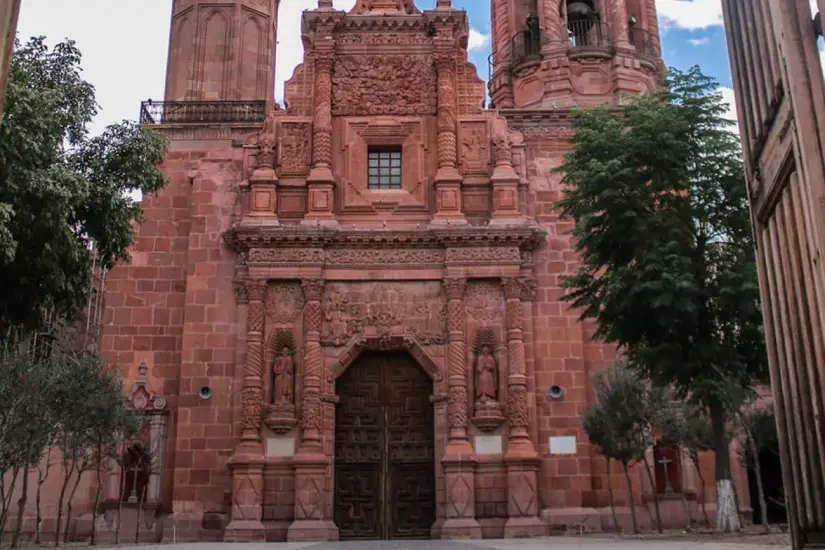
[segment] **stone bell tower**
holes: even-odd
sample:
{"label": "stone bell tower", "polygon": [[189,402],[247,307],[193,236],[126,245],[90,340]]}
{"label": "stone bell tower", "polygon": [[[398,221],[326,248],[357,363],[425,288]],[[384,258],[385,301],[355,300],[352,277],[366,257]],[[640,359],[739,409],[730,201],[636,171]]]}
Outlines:
{"label": "stone bell tower", "polygon": [[585,107],[618,102],[622,94],[639,94],[655,86],[657,77],[663,69],[655,4],[655,0],[492,0],[492,70],[489,91],[496,108],[548,108]]}
{"label": "stone bell tower", "polygon": [[167,70],[166,101],[272,101],[274,96],[275,61],[278,0],[174,0]]}

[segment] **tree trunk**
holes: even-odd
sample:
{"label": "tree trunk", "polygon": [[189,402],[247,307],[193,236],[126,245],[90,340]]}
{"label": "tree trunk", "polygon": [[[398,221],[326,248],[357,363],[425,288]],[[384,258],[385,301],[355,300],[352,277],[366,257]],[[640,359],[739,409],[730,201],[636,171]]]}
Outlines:
{"label": "tree trunk", "polygon": [[144,486],[138,504],[136,515],[136,519],[135,544],[139,544],[141,521],[141,513],[143,510],[143,506],[145,501],[147,486]]}
{"label": "tree trunk", "polygon": [[643,464],[649,481],[651,485],[652,493],[654,501],[654,505],[656,521],[656,525],[658,533],[663,533],[663,530],[660,512],[658,493],[654,477],[649,464],[646,453],[643,456]]}
{"label": "tree trunk", "polygon": [[726,416],[723,406],[719,403],[714,403],[709,407],[710,413],[716,466],[715,471],[715,478],[717,494],[717,510],[716,525],[717,531],[722,533],[739,531],[741,527],[730,471],[730,460],[726,427]]}
{"label": "tree trunk", "polygon": [[621,533],[621,528],[618,519],[615,504],[614,493],[612,484],[611,465],[611,459],[607,458],[607,482],[611,511],[614,524],[617,533]]}
{"label": "tree trunk", "polygon": [[41,501],[42,487],[46,480],[49,474],[51,464],[50,460],[52,447],[51,443],[47,450],[46,457],[45,472],[40,471],[40,467],[38,464],[38,483],[36,493],[36,514],[35,537],[35,545],[41,545],[41,526],[42,518]]}
{"label": "tree trunk", "polygon": [[77,478],[70,494],[68,503],[67,504],[67,511],[66,522],[64,530],[64,542],[68,544],[71,525],[72,513],[73,508],[72,503],[78,487],[82,478],[83,468],[77,468]]}
{"label": "tree trunk", "polygon": [[701,507],[706,527],[710,528],[711,525],[706,506],[706,481],[700,467],[700,463],[698,455],[694,456],[690,456],[693,462],[700,482],[701,488],[700,496],[699,496],[701,503]]}
{"label": "tree trunk", "polygon": [[[692,520],[689,506],[686,493],[684,486],[682,486],[681,497],[685,519],[685,532],[692,532]],[[680,451],[679,459],[677,462],[677,473],[680,477],[680,479],[684,479],[682,472],[682,463],[681,458],[685,455]]]}
{"label": "tree trunk", "polygon": [[95,499],[92,512],[92,523],[90,541],[90,545],[95,545],[96,543],[98,509],[100,504],[100,500],[103,482],[102,477],[102,445],[100,441],[98,441],[97,467],[96,470],[97,485]]}
{"label": "tree trunk", "polygon": [[633,494],[633,489],[631,477],[629,472],[629,468],[628,464],[623,463],[622,465],[623,467],[628,486],[628,491],[631,515],[633,532],[635,534],[639,534],[638,524],[637,521],[635,507],[635,502]]}
{"label": "tree trunk", "polygon": [[18,501],[18,515],[11,545],[12,548],[17,548],[19,544],[20,538],[22,532],[26,506],[28,488],[29,466],[28,463],[24,469],[24,474],[21,495]]}
{"label": "tree trunk", "polygon": [[115,545],[120,545],[121,517],[122,519],[122,506],[124,497],[126,476],[125,464],[120,464],[121,469],[120,488],[120,492],[118,496],[117,522],[115,532]]}
{"label": "tree trunk", "polygon": [[757,483],[758,496],[761,512],[761,522],[766,532],[770,533],[771,529],[767,515],[767,506],[763,483],[761,475],[761,464],[759,456],[759,450],[755,439],[749,435],[748,439],[753,457],[754,471]]}
{"label": "tree trunk", "polygon": [[61,526],[62,525],[63,507],[65,499],[65,494],[71,479],[71,475],[74,471],[74,467],[69,467],[68,462],[64,460],[64,467],[65,475],[58,501],[58,510],[55,531],[55,537],[54,546],[57,547],[60,545]]}
{"label": "tree trunk", "polygon": [[8,488],[8,492],[3,496],[2,508],[2,515],[0,515],[0,541],[5,533],[5,526],[7,521],[15,486],[20,470],[19,466],[15,466],[13,469],[13,473],[11,483]]}

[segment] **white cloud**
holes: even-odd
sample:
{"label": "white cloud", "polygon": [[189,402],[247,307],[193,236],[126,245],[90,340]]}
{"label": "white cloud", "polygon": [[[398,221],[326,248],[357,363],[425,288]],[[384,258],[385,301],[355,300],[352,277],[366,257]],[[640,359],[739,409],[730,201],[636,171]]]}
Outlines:
{"label": "white cloud", "polygon": [[734,92],[733,88],[727,87],[720,87],[719,90],[723,96],[723,101],[729,105],[729,109],[726,118],[737,122],[737,125],[731,127],[730,129],[739,135],[738,115]]}
{"label": "white cloud", "polygon": [[490,35],[483,33],[475,29],[471,28],[470,30],[468,42],[468,48],[469,52],[471,52],[485,48],[490,42]]}
{"label": "white cloud", "polygon": [[710,38],[708,37],[703,37],[699,38],[691,38],[687,40],[690,44],[697,47],[699,46],[706,45],[710,42]]}
{"label": "white cloud", "polygon": [[702,29],[723,24],[722,15],[721,0],[657,0],[657,9],[664,28],[671,27],[677,27],[687,29]]}

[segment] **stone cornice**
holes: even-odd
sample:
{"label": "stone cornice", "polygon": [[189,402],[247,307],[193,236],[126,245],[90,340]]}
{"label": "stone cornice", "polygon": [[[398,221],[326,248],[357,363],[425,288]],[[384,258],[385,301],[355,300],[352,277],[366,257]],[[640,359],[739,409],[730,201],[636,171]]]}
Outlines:
{"label": "stone cornice", "polygon": [[535,225],[521,225],[494,227],[427,228],[402,230],[384,229],[337,229],[320,227],[239,225],[223,234],[226,242],[237,251],[246,251],[252,248],[334,248],[353,249],[376,248],[384,249],[399,248],[503,247],[513,246],[528,250],[537,249],[545,240],[546,231]]}

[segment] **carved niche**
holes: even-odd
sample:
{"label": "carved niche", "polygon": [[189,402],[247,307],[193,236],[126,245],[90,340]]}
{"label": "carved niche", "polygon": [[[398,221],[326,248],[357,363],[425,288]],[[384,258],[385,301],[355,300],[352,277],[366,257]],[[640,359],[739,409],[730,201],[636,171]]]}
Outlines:
{"label": "carved niche", "polygon": [[374,283],[330,283],[326,285],[323,303],[324,319],[321,338],[324,345],[333,346],[344,346],[357,334],[375,334],[382,336],[408,332],[414,334],[422,345],[444,344],[446,340],[446,303],[439,282],[396,283],[378,282]]}
{"label": "carved niche", "polygon": [[489,172],[490,154],[490,141],[488,136],[487,125],[486,121],[463,121],[460,125],[460,147],[462,171],[466,174],[485,174]]}
{"label": "carved niche", "polygon": [[472,419],[473,423],[482,431],[489,432],[499,427],[504,421],[499,394],[501,371],[498,359],[499,349],[498,341],[493,330],[488,328],[482,328],[477,331],[473,344],[473,367],[475,386],[475,413]]}
{"label": "carved niche", "polygon": [[282,126],[280,149],[281,159],[280,157],[281,176],[299,176],[308,173],[310,160],[311,142],[310,124],[303,122],[284,122]]}
{"label": "carved niche", "polygon": [[436,115],[436,78],[435,69],[430,57],[421,55],[363,55],[337,57],[334,70],[332,112],[333,116],[365,116],[388,115],[415,116]]}
{"label": "carved niche", "polygon": [[270,368],[270,397],[264,422],[274,433],[283,434],[292,429],[297,423],[295,401],[295,389],[297,347],[292,332],[288,330],[279,330],[272,335],[269,342]]}

